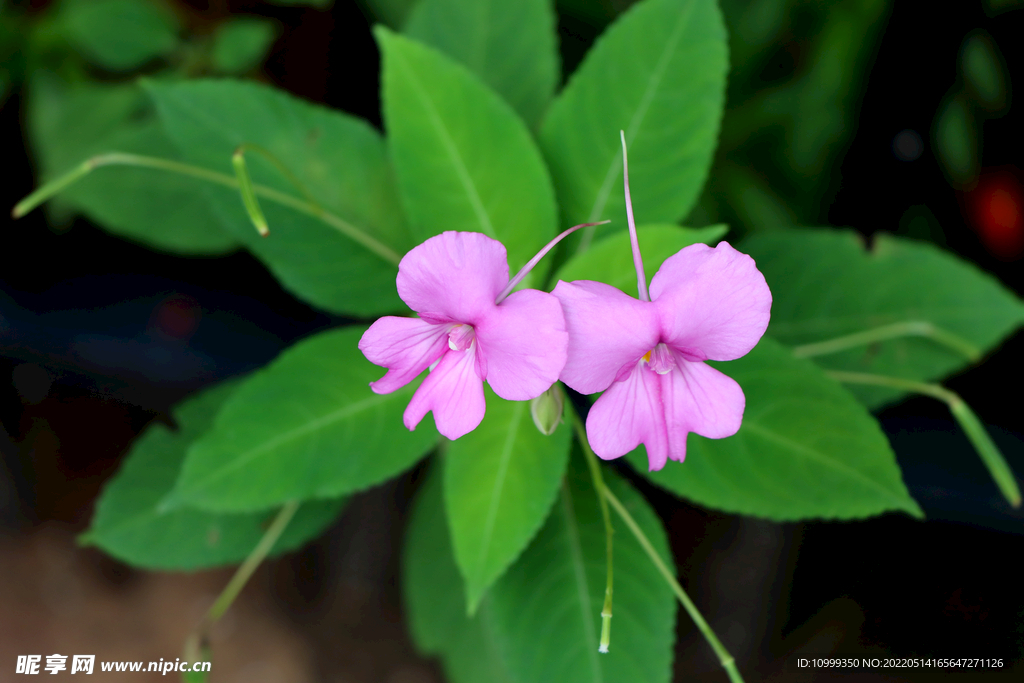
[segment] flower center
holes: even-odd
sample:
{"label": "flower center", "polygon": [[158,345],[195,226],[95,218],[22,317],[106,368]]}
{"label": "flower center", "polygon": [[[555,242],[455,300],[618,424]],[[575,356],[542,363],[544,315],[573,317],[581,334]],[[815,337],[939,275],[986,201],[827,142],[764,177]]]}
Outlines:
{"label": "flower center", "polygon": [[456,324],[450,331],[448,337],[449,349],[457,351],[464,351],[472,347],[475,340],[475,331],[472,325],[465,324]]}
{"label": "flower center", "polygon": [[671,372],[676,366],[676,361],[672,353],[664,343],[659,343],[651,350],[646,353],[642,359],[647,362],[651,369],[661,375]]}

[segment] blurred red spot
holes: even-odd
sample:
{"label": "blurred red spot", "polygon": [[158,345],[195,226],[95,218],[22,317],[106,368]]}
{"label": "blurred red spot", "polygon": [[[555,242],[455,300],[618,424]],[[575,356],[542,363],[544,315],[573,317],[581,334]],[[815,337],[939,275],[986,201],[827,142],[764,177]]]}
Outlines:
{"label": "blurred red spot", "polygon": [[1024,193],[1017,169],[1002,169],[983,173],[976,187],[966,195],[971,223],[988,251],[998,258],[1005,260],[1013,260],[1024,254]]}
{"label": "blurred red spot", "polygon": [[197,302],[187,297],[175,295],[159,303],[154,312],[153,325],[160,332],[169,337],[176,339],[185,339],[194,333],[198,325],[201,314],[201,310]]}

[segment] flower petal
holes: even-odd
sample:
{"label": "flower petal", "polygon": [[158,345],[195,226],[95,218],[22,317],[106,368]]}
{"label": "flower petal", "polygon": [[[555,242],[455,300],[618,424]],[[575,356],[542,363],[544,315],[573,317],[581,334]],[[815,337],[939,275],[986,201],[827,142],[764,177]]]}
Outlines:
{"label": "flower petal", "polygon": [[557,381],[566,361],[568,339],[562,307],[558,299],[548,293],[527,289],[514,293],[490,311],[476,329],[484,377],[498,396],[510,400],[527,400],[537,397]]}
{"label": "flower petal", "polygon": [[662,410],[661,388],[658,375],[647,368],[643,361],[637,363],[622,381],[614,382],[597,400],[588,413],[586,424],[588,439],[595,453],[604,460],[617,458],[635,449],[641,442],[646,445],[652,470],[662,468],[667,460],[668,436]]}
{"label": "flower petal", "polygon": [[657,313],[652,304],[635,299],[607,284],[589,281],[559,282],[552,293],[561,301],[569,336],[567,360],[560,378],[573,389],[584,394],[591,394],[609,388],[622,369],[637,361],[657,344],[659,331]]}
{"label": "flower petal", "polygon": [[450,322],[476,324],[494,305],[495,299],[508,281],[507,249],[499,242],[479,233],[448,231],[430,238],[407,253],[400,263],[397,284],[398,294],[409,307],[430,322]]}
{"label": "flower petal", "polygon": [[687,361],[680,356],[676,357],[677,365],[673,371],[659,377],[664,416],[669,445],[668,454],[670,458],[682,462],[685,456],[685,442],[688,431],[710,438],[722,438],[734,435],[740,429],[745,405],[745,397],[739,384],[733,379],[704,363]]}
{"label": "flower petal", "polygon": [[768,326],[771,304],[771,294],[763,276],[751,258],[722,241],[714,250],[703,244],[690,245],[666,260],[652,280],[650,289],[661,323],[661,339],[689,360],[732,360],[743,356],[755,346]]}
{"label": "flower petal", "polygon": [[432,370],[417,390],[405,411],[403,418],[405,426],[412,431],[427,413],[433,410],[435,423],[439,432],[450,439],[456,439],[475,429],[483,419],[485,412],[485,403],[482,380],[476,371],[475,346],[467,351],[447,351],[436,368]]}
{"label": "flower petal", "polygon": [[358,347],[373,364],[388,368],[388,372],[379,380],[369,383],[372,390],[380,395],[390,393],[406,385],[437,360],[448,347],[447,340],[449,325],[433,324],[421,319],[389,316],[381,318],[368,328],[361,338]]}

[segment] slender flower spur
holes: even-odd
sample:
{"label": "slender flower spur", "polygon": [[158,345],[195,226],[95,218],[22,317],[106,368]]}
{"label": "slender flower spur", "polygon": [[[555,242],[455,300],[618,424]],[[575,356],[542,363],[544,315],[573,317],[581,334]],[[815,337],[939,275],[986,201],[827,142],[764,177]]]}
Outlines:
{"label": "slender flower spur", "polygon": [[440,433],[454,440],[477,428],[485,413],[483,383],[485,379],[497,395],[508,400],[530,400],[544,393],[557,379],[565,363],[568,338],[560,304],[552,294],[530,289],[511,291],[552,247],[581,225],[568,229],[547,245],[510,281],[506,250],[500,242],[478,233],[449,231],[433,237],[409,251],[401,261],[397,281],[398,294],[419,318],[387,316],[376,321],[363,335],[358,347],[371,362],[389,369],[382,379],[369,384],[377,394],[388,394],[408,384],[428,367],[432,370],[415,393],[404,413],[404,426],[413,430],[430,410]]}
{"label": "slender flower spur", "polygon": [[638,280],[639,301],[606,284],[588,281],[559,282],[552,293],[562,302],[569,334],[568,359],[559,379],[583,395],[604,391],[590,410],[586,424],[588,438],[595,453],[605,460],[620,457],[643,443],[647,449],[650,470],[661,470],[669,459],[684,460],[687,434],[693,432],[712,439],[735,435],[741,424],[746,399],[736,381],[705,364],[704,360],[733,360],[747,354],[759,341],[769,322],[772,293],[751,258],[722,241],[715,249],[701,243],[689,246],[665,260],[648,289],[640,255],[629,190],[625,139],[622,135],[624,179],[628,223]]}

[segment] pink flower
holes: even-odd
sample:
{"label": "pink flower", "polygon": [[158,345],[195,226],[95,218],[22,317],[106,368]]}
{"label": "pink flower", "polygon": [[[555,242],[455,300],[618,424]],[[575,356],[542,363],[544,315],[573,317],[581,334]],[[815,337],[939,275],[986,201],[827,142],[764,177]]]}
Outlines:
{"label": "pink flower", "polygon": [[666,260],[652,280],[649,296],[636,236],[625,166],[625,142],[623,138],[627,212],[638,277],[639,301],[606,284],[591,281],[559,282],[553,293],[561,301],[569,334],[568,359],[559,379],[583,395],[604,391],[589,412],[586,423],[588,439],[595,453],[605,460],[620,457],[643,443],[647,449],[650,470],[661,470],[669,459],[684,460],[687,434],[693,432],[712,439],[735,435],[741,424],[746,399],[736,381],[705,364],[705,360],[732,360],[744,356],[758,343],[770,320],[771,293],[752,259],[722,241],[715,249],[703,244],[690,245]]}
{"label": "pink flower", "polygon": [[427,413],[433,410],[438,432],[453,440],[477,428],[485,413],[483,381],[487,381],[497,395],[508,400],[527,400],[539,396],[557,380],[566,359],[567,334],[560,304],[552,294],[528,289],[508,294],[536,262],[573,227],[544,248],[510,283],[506,250],[500,242],[478,233],[448,232],[432,237],[406,254],[400,264],[397,285],[399,295],[420,317],[384,317],[375,322],[362,336],[359,347],[371,362],[389,369],[382,379],[369,384],[374,392],[385,395],[406,385],[429,367],[433,368],[414,395],[404,413],[404,426],[413,430]]}

